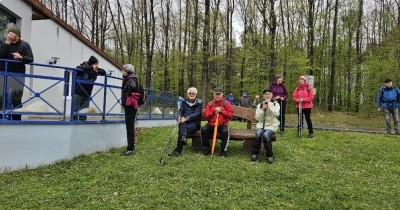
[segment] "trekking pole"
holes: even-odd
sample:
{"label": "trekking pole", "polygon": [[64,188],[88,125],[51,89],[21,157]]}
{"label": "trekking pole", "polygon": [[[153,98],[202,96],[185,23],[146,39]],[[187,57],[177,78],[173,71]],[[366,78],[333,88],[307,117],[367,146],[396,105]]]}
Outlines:
{"label": "trekking pole", "polygon": [[282,113],[283,113],[282,106],[282,100],[280,100],[280,133],[282,136],[283,132],[283,122],[282,124],[283,120],[282,122],[283,118]]}
{"label": "trekking pole", "polygon": [[176,131],[179,126],[179,123],[178,120],[173,130],[172,131],[171,136],[170,134],[169,139],[167,143],[162,152],[161,156],[159,160],[160,163],[163,167],[166,163],[166,160],[168,152],[169,152],[170,146],[172,142],[173,136],[174,136]]}
{"label": "trekking pole", "polygon": [[214,150],[215,148],[217,135],[218,125],[218,121],[219,113],[217,113],[216,119],[214,127],[213,137],[212,142],[211,152],[212,156],[214,154]]}
{"label": "trekking pole", "polygon": [[301,138],[302,138],[302,133],[303,123],[302,108],[302,104],[300,101],[299,106],[298,122],[298,137]]}
{"label": "trekking pole", "polygon": [[265,126],[266,110],[264,110],[263,118],[262,133],[261,139],[260,142],[260,146],[258,158],[259,158],[259,162],[261,162],[262,150],[263,146],[262,143],[263,145],[264,134],[265,130],[264,129]]}

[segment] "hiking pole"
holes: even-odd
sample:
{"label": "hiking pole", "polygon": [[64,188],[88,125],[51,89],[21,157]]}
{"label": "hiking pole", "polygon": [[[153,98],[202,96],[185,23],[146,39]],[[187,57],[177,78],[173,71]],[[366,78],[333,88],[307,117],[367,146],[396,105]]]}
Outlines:
{"label": "hiking pole", "polygon": [[261,139],[260,141],[260,145],[258,159],[259,157],[259,162],[261,162],[262,150],[263,146],[262,143],[263,145],[264,134],[265,130],[264,129],[265,126],[266,110],[264,110],[263,118],[262,133]]}
{"label": "hiking pole", "polygon": [[298,122],[298,137],[301,138],[302,138],[302,133],[303,123],[302,108],[302,104],[300,101],[299,106]]}
{"label": "hiking pole", "polygon": [[163,166],[165,165],[167,156],[170,148],[171,143],[176,131],[179,126],[179,122],[178,120],[173,130],[172,131],[171,136],[170,134],[169,139],[167,143],[162,152],[161,156],[159,160],[160,164]]}
{"label": "hiking pole", "polygon": [[219,111],[217,114],[215,123],[214,128],[212,143],[211,152],[212,156],[214,153],[214,151],[216,143],[217,133],[218,127],[218,123]]}
{"label": "hiking pole", "polygon": [[282,113],[283,113],[282,106],[282,100],[280,100],[280,133],[282,136],[283,132],[283,122],[282,124],[283,120],[282,122],[283,118]]}

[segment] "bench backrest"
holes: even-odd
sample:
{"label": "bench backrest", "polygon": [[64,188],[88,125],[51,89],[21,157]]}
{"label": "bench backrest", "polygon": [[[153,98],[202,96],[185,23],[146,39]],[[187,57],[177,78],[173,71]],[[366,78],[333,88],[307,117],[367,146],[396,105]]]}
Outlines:
{"label": "bench backrest", "polygon": [[[232,116],[239,117],[246,120],[247,124],[247,129],[251,129],[252,127],[252,123],[257,122],[257,121],[255,118],[255,110],[251,108],[242,107],[233,105],[232,107],[234,112]],[[202,115],[202,121],[208,121],[208,120],[205,116],[205,110],[203,110]]]}

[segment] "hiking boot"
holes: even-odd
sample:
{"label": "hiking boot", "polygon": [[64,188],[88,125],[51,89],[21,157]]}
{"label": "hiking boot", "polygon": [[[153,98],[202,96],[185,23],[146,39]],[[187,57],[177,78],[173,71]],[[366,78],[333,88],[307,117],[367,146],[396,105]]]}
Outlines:
{"label": "hiking boot", "polygon": [[271,135],[270,140],[272,142],[276,141],[277,136],[275,132],[274,134]]}
{"label": "hiking boot", "polygon": [[188,145],[186,136],[182,136],[181,141],[180,139],[181,143],[185,146]]}
{"label": "hiking boot", "polygon": [[210,149],[208,148],[204,148],[203,153],[203,155],[207,156],[205,155],[210,155],[211,153]]}
{"label": "hiking boot", "polygon": [[258,155],[254,154],[251,156],[251,161],[257,161],[258,159]]}
{"label": "hiking boot", "polygon": [[135,154],[135,150],[126,150],[122,152],[121,155],[124,156],[129,156]]}
{"label": "hiking boot", "polygon": [[313,138],[314,136],[312,133],[308,135],[308,138]]}
{"label": "hiking boot", "polygon": [[270,165],[271,164],[274,162],[274,158],[272,157],[267,157],[267,161]]}
{"label": "hiking boot", "polygon": [[220,154],[221,157],[223,157],[227,158],[227,151],[222,151]]}
{"label": "hiking boot", "polygon": [[168,154],[168,156],[179,156],[181,153],[175,150],[174,151]]}

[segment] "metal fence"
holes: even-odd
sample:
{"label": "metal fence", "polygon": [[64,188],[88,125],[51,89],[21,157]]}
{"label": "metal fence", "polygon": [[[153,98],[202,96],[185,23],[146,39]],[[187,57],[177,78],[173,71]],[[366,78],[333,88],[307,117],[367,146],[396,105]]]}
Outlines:
{"label": "metal fence", "polygon": [[[33,63],[27,64],[28,68],[25,74],[21,73],[9,72],[8,67],[9,63],[18,61],[0,59],[4,64],[4,69],[0,69],[0,124],[39,123],[77,124],[82,123],[119,123],[124,122],[124,110],[121,105],[121,90],[122,78],[110,75],[98,76],[96,81],[92,82],[82,79],[77,79],[76,74],[80,69],[62,66]],[[145,104],[141,105],[138,111],[138,119],[144,120],[151,119],[163,120],[176,118],[177,114],[177,94],[151,89],[144,89],[148,96]],[[85,105],[74,111],[74,104],[76,99],[75,88],[83,85],[93,85],[93,90],[85,104],[89,103],[89,107],[84,109]],[[18,116],[19,114],[23,120],[12,120],[13,116]],[[77,116],[85,116],[87,120],[76,120]]]}

